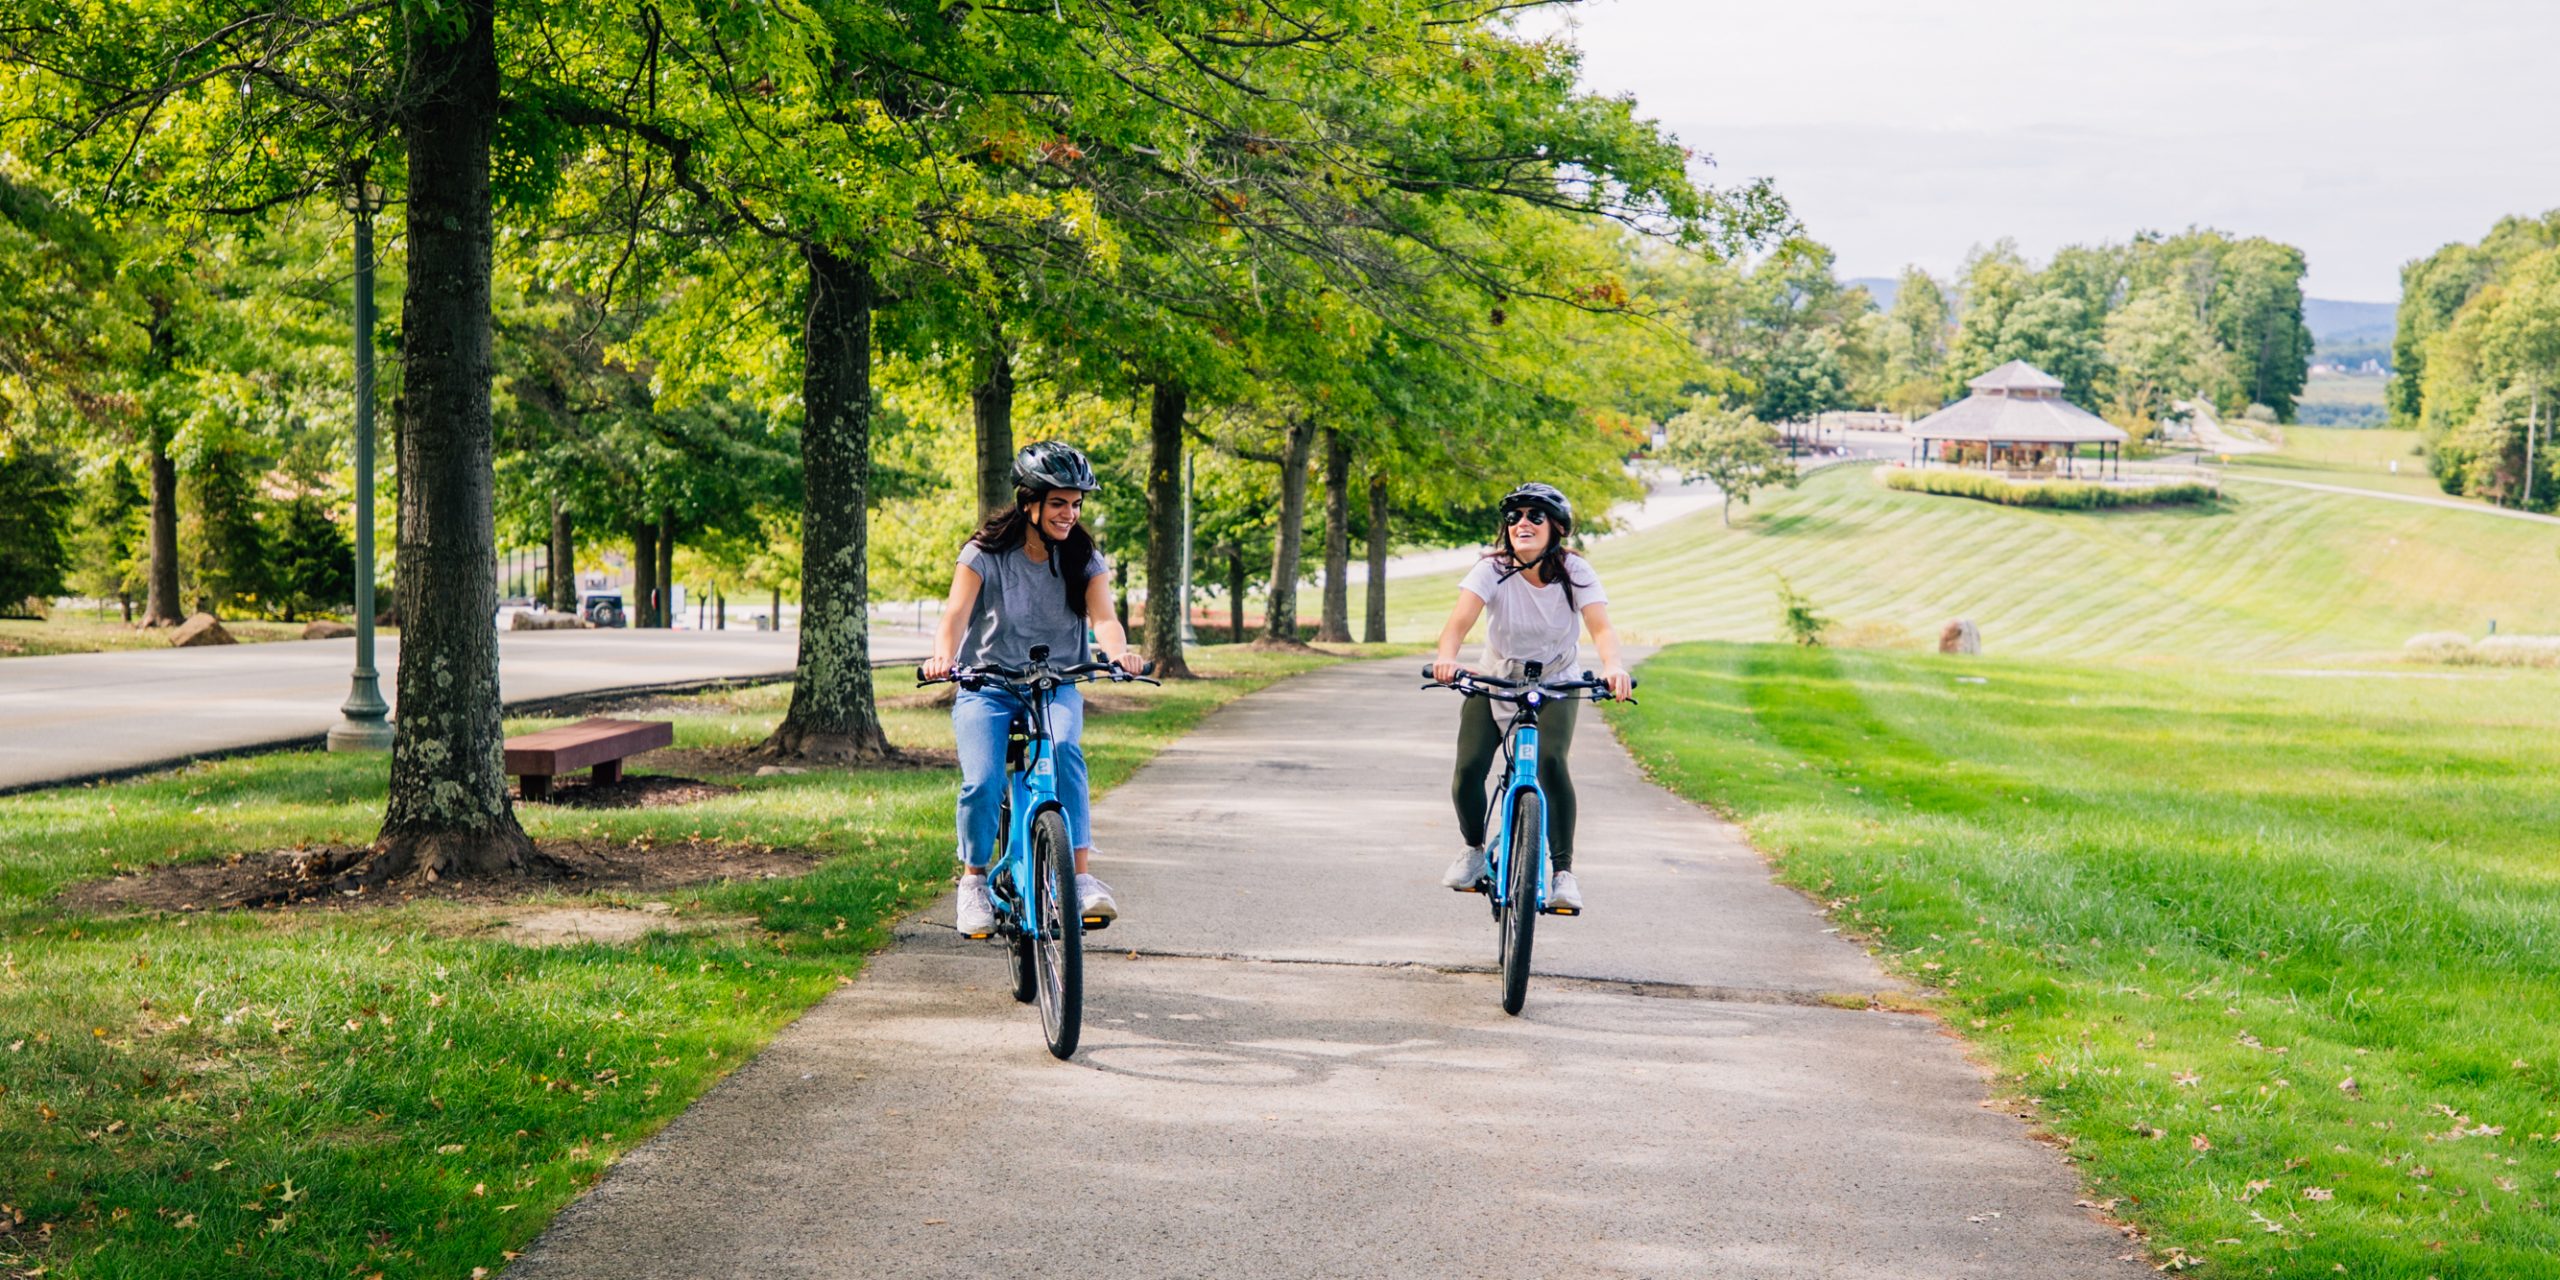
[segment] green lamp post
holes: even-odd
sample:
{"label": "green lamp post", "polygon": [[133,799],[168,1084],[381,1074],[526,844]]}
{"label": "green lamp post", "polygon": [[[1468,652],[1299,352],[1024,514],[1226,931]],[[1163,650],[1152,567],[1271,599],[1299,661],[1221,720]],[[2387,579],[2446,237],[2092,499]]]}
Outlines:
{"label": "green lamp post", "polygon": [[356,658],[350,694],[341,708],[343,718],[326,735],[330,751],[377,751],[390,749],[394,737],[375,664],[375,560],[374,537],[375,458],[374,281],[373,219],[381,204],[380,189],[365,181],[365,166],[358,164],[346,203],[354,217],[354,274],[355,564]]}

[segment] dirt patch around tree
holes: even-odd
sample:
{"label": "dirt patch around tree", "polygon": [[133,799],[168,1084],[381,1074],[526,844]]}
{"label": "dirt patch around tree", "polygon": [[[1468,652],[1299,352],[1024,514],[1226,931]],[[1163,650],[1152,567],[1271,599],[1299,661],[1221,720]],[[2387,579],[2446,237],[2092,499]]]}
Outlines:
{"label": "dirt patch around tree", "polygon": [[461,902],[504,902],[539,893],[650,892],[706,883],[791,877],[805,873],[828,856],[816,850],[694,840],[666,842],[640,841],[563,840],[542,842],[532,866],[514,874],[433,879],[415,876],[380,884],[362,883],[361,868],[369,846],[324,846],[239,854],[223,860],[159,866],[134,874],[73,886],[62,893],[62,905],[77,910],[105,912],[190,912],[231,909],[302,910],[352,910],[428,899]]}

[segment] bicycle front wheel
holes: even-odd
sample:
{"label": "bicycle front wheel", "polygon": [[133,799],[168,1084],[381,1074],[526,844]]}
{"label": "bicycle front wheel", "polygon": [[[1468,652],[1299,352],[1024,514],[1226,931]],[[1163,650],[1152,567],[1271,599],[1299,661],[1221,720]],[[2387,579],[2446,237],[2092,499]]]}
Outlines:
{"label": "bicycle front wheel", "polygon": [[1082,961],[1081,916],[1075,881],[1074,852],[1062,813],[1052,808],[1037,815],[1032,827],[1035,885],[1033,958],[1039,1007],[1048,1048],[1060,1060],[1071,1058],[1080,1037]]}
{"label": "bicycle front wheel", "polygon": [[1514,797],[1510,838],[1507,897],[1500,929],[1500,955],[1503,987],[1502,1008],[1507,1014],[1518,1015],[1525,1002],[1538,909],[1539,864],[1541,856],[1541,798],[1536,792],[1524,790]]}

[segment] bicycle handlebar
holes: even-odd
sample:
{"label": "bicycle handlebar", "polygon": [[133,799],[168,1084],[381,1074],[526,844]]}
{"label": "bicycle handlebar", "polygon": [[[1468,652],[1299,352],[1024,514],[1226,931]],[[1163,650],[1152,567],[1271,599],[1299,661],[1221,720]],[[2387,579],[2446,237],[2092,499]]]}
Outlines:
{"label": "bicycle handlebar", "polygon": [[[1590,692],[1594,701],[1622,700],[1631,705],[1637,705],[1632,696],[1620,700],[1611,692],[1607,683],[1586,670],[1577,681],[1538,681],[1514,680],[1461,669],[1450,681],[1444,683],[1434,679],[1434,665],[1426,664],[1420,672],[1427,688],[1449,688],[1465,696],[1480,696],[1507,702],[1519,702],[1528,691],[1534,690],[1561,697],[1570,697],[1579,692]],[[1637,686],[1637,680],[1631,675],[1627,682],[1631,691]]]}
{"label": "bicycle handlebar", "polygon": [[990,680],[1012,683],[1026,682],[1043,676],[1068,684],[1085,682],[1086,677],[1105,676],[1117,682],[1140,682],[1157,685],[1162,682],[1148,678],[1156,667],[1152,661],[1144,662],[1139,673],[1130,674],[1113,662],[1090,661],[1059,668],[1040,661],[1020,668],[990,663],[974,667],[955,665],[945,677],[927,677],[921,665],[915,669],[918,687],[951,682],[970,689]]}

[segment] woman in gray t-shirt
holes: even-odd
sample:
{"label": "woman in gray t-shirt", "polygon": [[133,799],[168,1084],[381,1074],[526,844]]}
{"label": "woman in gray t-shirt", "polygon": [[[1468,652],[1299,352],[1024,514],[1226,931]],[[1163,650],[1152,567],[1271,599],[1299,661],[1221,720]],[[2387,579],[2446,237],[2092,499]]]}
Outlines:
{"label": "woman in gray t-shirt", "polygon": [[[1496,549],[1482,558],[1461,584],[1457,602],[1439,639],[1433,678],[1446,683],[1462,668],[1457,654],[1480,616],[1488,621],[1481,671],[1509,679],[1521,678],[1526,662],[1539,662],[1546,679],[1571,679],[1579,674],[1579,636],[1587,627],[1612,694],[1624,698],[1632,687],[1607,610],[1607,594],[1587,560],[1566,548],[1572,521],[1571,503],[1554,487],[1534,482],[1515,489],[1501,504],[1502,531]],[[1462,702],[1452,796],[1466,846],[1444,874],[1445,886],[1475,892],[1486,873],[1487,777],[1503,738],[1487,700],[1470,697]],[[1552,903],[1580,910],[1584,905],[1572,867],[1577,808],[1567,761],[1580,702],[1559,698],[1541,714],[1537,765],[1547,799]]]}
{"label": "woman in gray t-shirt", "polygon": [[[1100,486],[1083,453],[1060,442],[1038,442],[1021,450],[1014,465],[1015,505],[992,515],[961,549],[932,658],[922,666],[926,678],[941,678],[956,665],[1026,666],[1033,646],[1047,646],[1050,661],[1064,665],[1083,660],[1087,627],[1104,654],[1133,675],[1145,669],[1114,610],[1106,562],[1079,517],[1086,495]],[[1021,703],[1008,691],[960,689],[954,700],[954,727],[963,778],[955,812],[961,870],[957,926],[964,935],[983,936],[995,927],[986,873],[998,843],[1007,727]],[[1110,888],[1088,871],[1092,840],[1086,763],[1080,745],[1083,706],[1080,691],[1071,685],[1056,690],[1048,706],[1059,796],[1073,844],[1081,913],[1117,916]]]}

